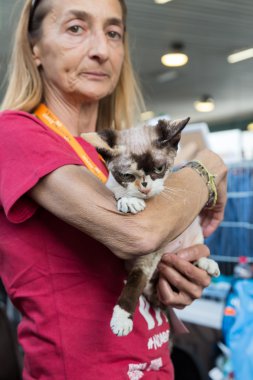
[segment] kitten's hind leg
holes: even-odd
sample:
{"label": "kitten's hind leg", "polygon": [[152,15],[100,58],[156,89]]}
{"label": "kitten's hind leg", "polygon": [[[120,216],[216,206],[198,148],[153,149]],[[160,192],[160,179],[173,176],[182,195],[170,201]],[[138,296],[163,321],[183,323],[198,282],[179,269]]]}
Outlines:
{"label": "kitten's hind leg", "polygon": [[133,315],[138,303],[139,298],[143,291],[148,281],[147,276],[140,268],[135,268],[129,273],[127,281],[124,287],[116,305],[114,308],[113,313],[110,324],[112,332],[116,335],[121,336],[126,336],[132,331],[133,327]]}

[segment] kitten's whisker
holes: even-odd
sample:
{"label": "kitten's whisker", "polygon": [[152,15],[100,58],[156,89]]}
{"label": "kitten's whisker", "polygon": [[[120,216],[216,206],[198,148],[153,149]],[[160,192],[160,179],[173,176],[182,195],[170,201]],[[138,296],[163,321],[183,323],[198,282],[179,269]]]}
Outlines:
{"label": "kitten's whisker", "polygon": [[163,193],[161,193],[160,196],[165,199],[168,200],[173,200],[171,201],[175,200],[172,198],[174,197],[169,194],[168,196]]}
{"label": "kitten's whisker", "polygon": [[161,195],[164,199],[175,202],[176,201],[177,201],[180,199],[182,203],[186,205],[187,204],[188,194],[191,193],[197,195],[196,191],[187,190],[183,189],[174,189],[167,187],[161,192]]}
{"label": "kitten's whisker", "polygon": [[171,199],[175,201],[179,198],[178,197],[176,194],[172,193],[161,193],[161,195],[162,197],[167,199]]}
{"label": "kitten's whisker", "polygon": [[161,191],[160,196],[167,200],[170,200],[175,201],[177,197],[178,194],[171,192],[162,192]]}
{"label": "kitten's whisker", "polygon": [[179,193],[180,192],[186,192],[186,190],[185,189],[177,188],[176,189],[174,188],[166,187],[165,185],[164,190],[167,191],[171,191]]}
{"label": "kitten's whisker", "polygon": [[169,187],[163,189],[165,190],[162,191],[169,192],[170,192],[178,194],[182,192],[182,190],[181,188],[179,192],[178,190],[173,188],[167,188]]}
{"label": "kitten's whisker", "polygon": [[178,192],[178,191],[174,189],[170,189],[166,188],[168,189],[164,189],[162,193],[171,194],[176,195],[174,196],[181,197],[182,195],[182,194],[186,194],[185,190],[183,193],[182,192]]}
{"label": "kitten's whisker", "polygon": [[183,189],[178,189],[180,188],[175,189],[174,187],[174,189],[167,187],[165,187],[163,191],[168,192],[173,192],[177,194],[181,193],[190,194],[188,193],[197,194],[196,191],[192,191],[188,189],[187,190]]}

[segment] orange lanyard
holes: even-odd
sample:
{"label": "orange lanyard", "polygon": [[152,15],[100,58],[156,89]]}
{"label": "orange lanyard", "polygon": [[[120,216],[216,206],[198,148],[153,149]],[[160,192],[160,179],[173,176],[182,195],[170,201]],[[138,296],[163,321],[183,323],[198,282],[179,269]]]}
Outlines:
{"label": "orange lanyard", "polygon": [[69,144],[80,158],[89,171],[92,173],[104,183],[107,181],[107,177],[105,175],[91,159],[78,142],[67,129],[63,124],[48,108],[45,104],[41,103],[35,111],[34,114],[45,124],[52,130],[60,136],[69,143]]}

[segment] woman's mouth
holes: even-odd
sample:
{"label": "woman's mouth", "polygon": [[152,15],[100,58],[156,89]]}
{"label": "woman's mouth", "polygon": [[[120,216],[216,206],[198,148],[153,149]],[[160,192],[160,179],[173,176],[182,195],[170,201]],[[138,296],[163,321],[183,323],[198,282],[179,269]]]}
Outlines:
{"label": "woman's mouth", "polygon": [[96,71],[88,71],[90,72],[85,72],[81,74],[84,76],[90,78],[97,79],[97,80],[109,78],[109,75],[107,73]]}

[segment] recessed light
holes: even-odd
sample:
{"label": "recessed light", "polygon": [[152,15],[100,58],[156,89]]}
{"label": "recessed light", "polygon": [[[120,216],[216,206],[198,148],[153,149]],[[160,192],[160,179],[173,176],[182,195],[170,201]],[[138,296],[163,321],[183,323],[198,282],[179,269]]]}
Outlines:
{"label": "recessed light", "polygon": [[183,44],[178,42],[179,43],[173,43],[171,47],[169,52],[161,57],[161,60],[162,64],[168,67],[179,67],[185,65],[188,61],[189,60],[187,55],[183,52]]}
{"label": "recessed light", "polygon": [[188,61],[188,57],[186,54],[182,53],[169,53],[164,55],[163,55],[161,59],[162,64],[168,67],[179,67],[185,65]]}
{"label": "recessed light", "polygon": [[200,100],[194,102],[195,109],[199,112],[210,112],[214,110],[215,106],[214,100],[209,96],[205,95],[203,96],[202,96]]}

